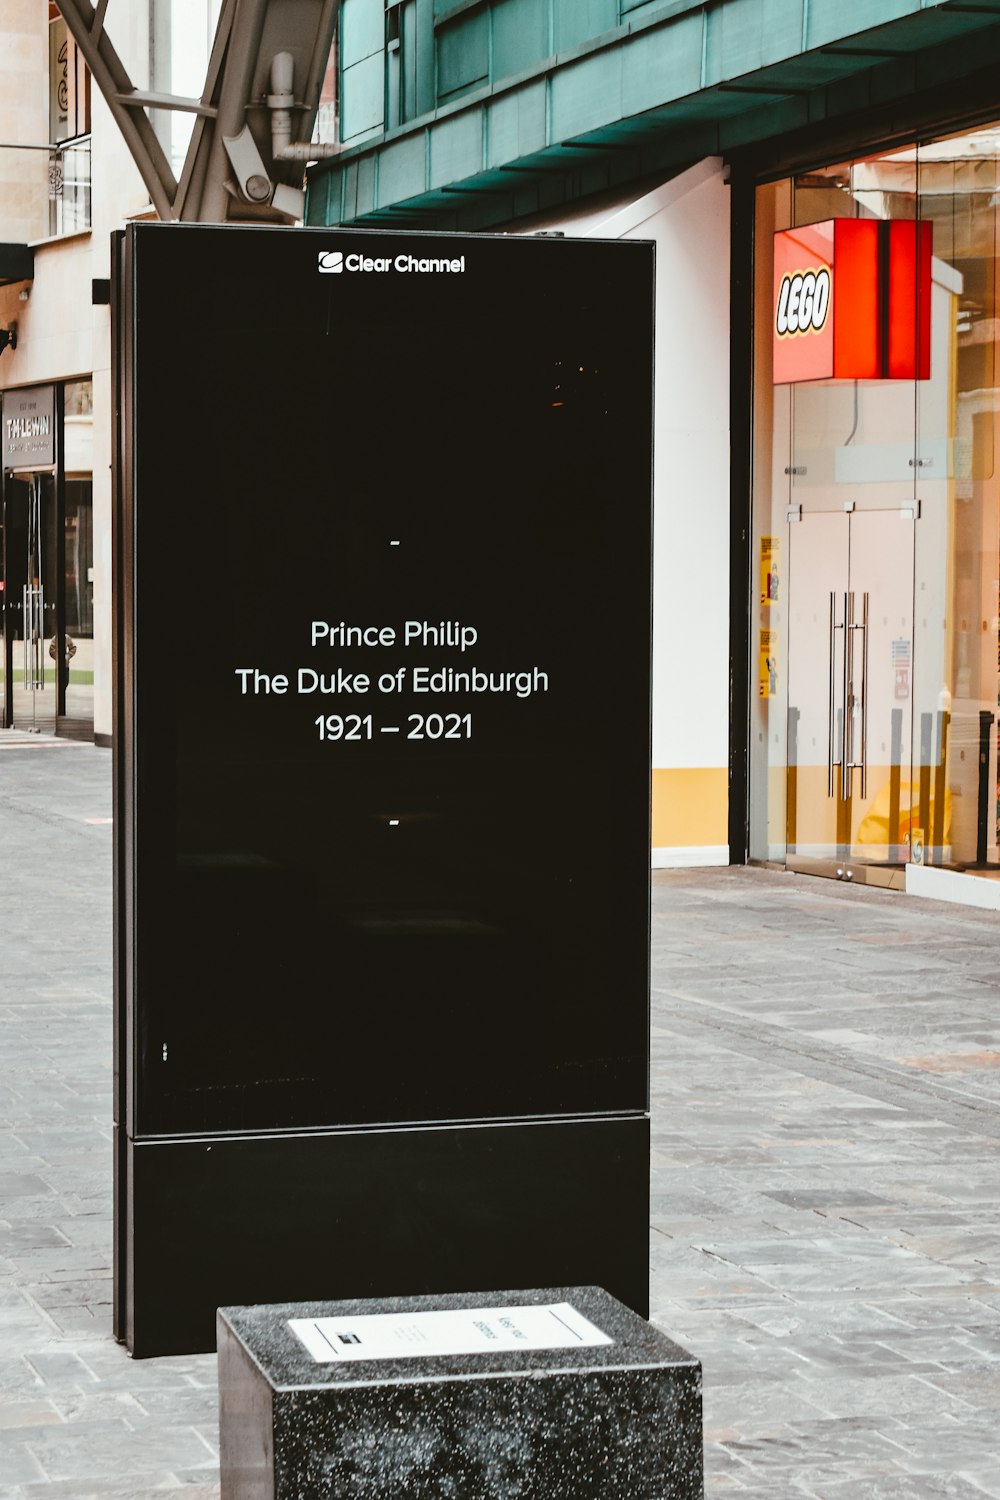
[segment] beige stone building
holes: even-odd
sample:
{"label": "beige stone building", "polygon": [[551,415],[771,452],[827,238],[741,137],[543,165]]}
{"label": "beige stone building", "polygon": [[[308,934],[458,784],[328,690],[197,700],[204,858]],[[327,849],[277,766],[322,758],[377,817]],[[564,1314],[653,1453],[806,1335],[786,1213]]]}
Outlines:
{"label": "beige stone building", "polygon": [[[0,0],[0,330],[12,330],[0,355],[0,395],[3,417],[3,651],[0,657],[0,724],[107,741],[112,731],[111,641],[111,339],[107,298],[111,232],[130,218],[152,215],[148,196],[124,142],[55,6],[35,0]],[[115,45],[137,83],[149,78],[151,54],[148,6],[130,4],[116,13]]]}

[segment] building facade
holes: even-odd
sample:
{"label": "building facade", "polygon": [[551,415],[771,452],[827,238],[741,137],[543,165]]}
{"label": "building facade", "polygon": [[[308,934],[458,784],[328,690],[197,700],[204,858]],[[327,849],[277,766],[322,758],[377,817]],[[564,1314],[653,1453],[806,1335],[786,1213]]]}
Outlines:
{"label": "building facade", "polygon": [[340,157],[310,169],[307,217],[311,224],[651,237],[657,244],[653,857],[658,865],[758,862],[997,906],[998,795],[996,732],[1000,654],[1000,476],[997,460],[997,211],[1000,165],[1000,4],[921,3],[917,0],[535,0],[343,0],[340,22]]}
{"label": "building facade", "polygon": [[[112,731],[112,358],[109,296],[110,234],[129,219],[155,217],[148,194],[121,135],[55,5],[32,0],[0,0],[0,331],[0,409],[3,423],[2,574],[0,725],[110,742]],[[195,0],[183,6],[169,1],[115,8],[115,48],[139,86],[200,89],[219,0]],[[181,161],[192,120],[153,110],[154,126],[171,161]]]}
{"label": "building facade", "polygon": [[[663,866],[753,861],[992,903],[1000,900],[996,726],[1000,656],[1000,480],[997,476],[996,180],[1000,155],[1000,0],[398,0],[341,0],[336,42],[337,92],[323,107],[340,150],[309,169],[308,224],[647,238],[657,243],[653,799],[653,863]],[[110,231],[154,211],[126,147],[53,5],[0,0],[3,95],[0,117],[0,380],[4,416],[2,721],[7,726],[111,737],[111,344],[107,294]],[[197,96],[220,8],[217,0],[154,0],[116,15],[115,44],[138,87]],[[192,120],[154,107],[149,114],[169,161],[179,169]]]}

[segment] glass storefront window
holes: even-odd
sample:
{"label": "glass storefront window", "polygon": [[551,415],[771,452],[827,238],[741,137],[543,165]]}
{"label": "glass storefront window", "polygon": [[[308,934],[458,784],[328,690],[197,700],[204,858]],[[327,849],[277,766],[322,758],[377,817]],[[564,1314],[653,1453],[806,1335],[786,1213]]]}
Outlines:
{"label": "glass storefront window", "polygon": [[89,136],[57,146],[50,152],[48,164],[49,234],[55,236],[74,234],[91,228],[91,143]]}
{"label": "glass storefront window", "polygon": [[0,725],[87,738],[92,734],[94,711],[94,559],[92,458],[92,382],[90,378],[64,383],[61,402],[52,397],[57,415],[57,461],[4,473],[0,500]]}
{"label": "glass storefront window", "polygon": [[8,687],[11,726],[47,732],[55,731],[58,709],[55,663],[47,649],[56,634],[56,593],[52,577],[52,563],[57,554],[56,525],[56,484],[53,472],[7,474],[5,478],[4,505],[5,660],[10,676]]}
{"label": "glass storefront window", "polygon": [[91,79],[83,55],[54,6],[50,6],[49,37],[49,141],[52,145],[48,159],[48,235],[53,236],[66,235],[89,229],[91,225]]}
{"label": "glass storefront window", "polygon": [[[1000,125],[815,170],[759,188],[756,238],[754,508],[755,586],[752,622],[751,857],[857,881],[900,885],[909,862],[985,870],[998,862],[998,804],[996,732],[1000,655],[1000,478],[998,474],[997,215],[1000,198]],[[829,245],[830,297],[812,320],[813,292],[827,266],[816,246]],[[814,357],[825,337],[830,365]],[[855,221],[841,233],[830,222]]]}
{"label": "glass storefront window", "polygon": [[63,525],[63,607],[66,668],[64,719],[92,726],[94,714],[94,583],[93,486],[90,472],[93,395],[92,379],[67,382],[64,392],[64,423],[67,463]]}

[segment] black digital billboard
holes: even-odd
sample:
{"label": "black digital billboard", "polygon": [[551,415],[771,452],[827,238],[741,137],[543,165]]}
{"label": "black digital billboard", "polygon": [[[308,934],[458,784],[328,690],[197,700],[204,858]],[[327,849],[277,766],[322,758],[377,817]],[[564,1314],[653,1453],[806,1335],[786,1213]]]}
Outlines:
{"label": "black digital billboard", "polygon": [[[136,1146],[227,1145],[369,1130],[464,1129],[532,1121],[644,1120],[647,1107],[652,246],[629,242],[138,224],[118,244],[119,499],[118,893],[122,1164]],[[134,1166],[123,1170],[122,1226],[140,1210]],[[122,1241],[122,1287],[142,1279],[133,1243]]]}

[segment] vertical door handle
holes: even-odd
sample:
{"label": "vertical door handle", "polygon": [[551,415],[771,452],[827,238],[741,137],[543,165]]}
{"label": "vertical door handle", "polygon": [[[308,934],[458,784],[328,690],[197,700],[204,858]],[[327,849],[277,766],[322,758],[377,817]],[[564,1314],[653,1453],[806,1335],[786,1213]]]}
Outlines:
{"label": "vertical door handle", "polygon": [[835,679],[836,617],[836,595],[831,590],[830,597],[828,692],[828,797],[834,798],[835,736]]}
{"label": "vertical door handle", "polygon": [[44,630],[44,594],[42,584],[28,584],[24,586],[23,595],[24,671],[24,688],[44,689],[44,666],[42,649]]}
{"label": "vertical door handle", "polygon": [[24,650],[23,686],[27,689],[30,685],[30,643],[32,634],[31,621],[29,584],[26,583],[23,588],[23,618],[22,622]]}
{"label": "vertical door handle", "polygon": [[845,801],[849,795],[853,737],[852,732],[851,676],[852,640],[854,601],[854,593],[844,593],[843,697],[841,760],[841,779],[842,797]]}
{"label": "vertical door handle", "polygon": [[869,595],[866,591],[863,595],[863,611],[861,628],[862,634],[861,720],[861,740],[860,757],[861,779],[861,796],[866,798],[867,792],[867,691],[869,628]]}

